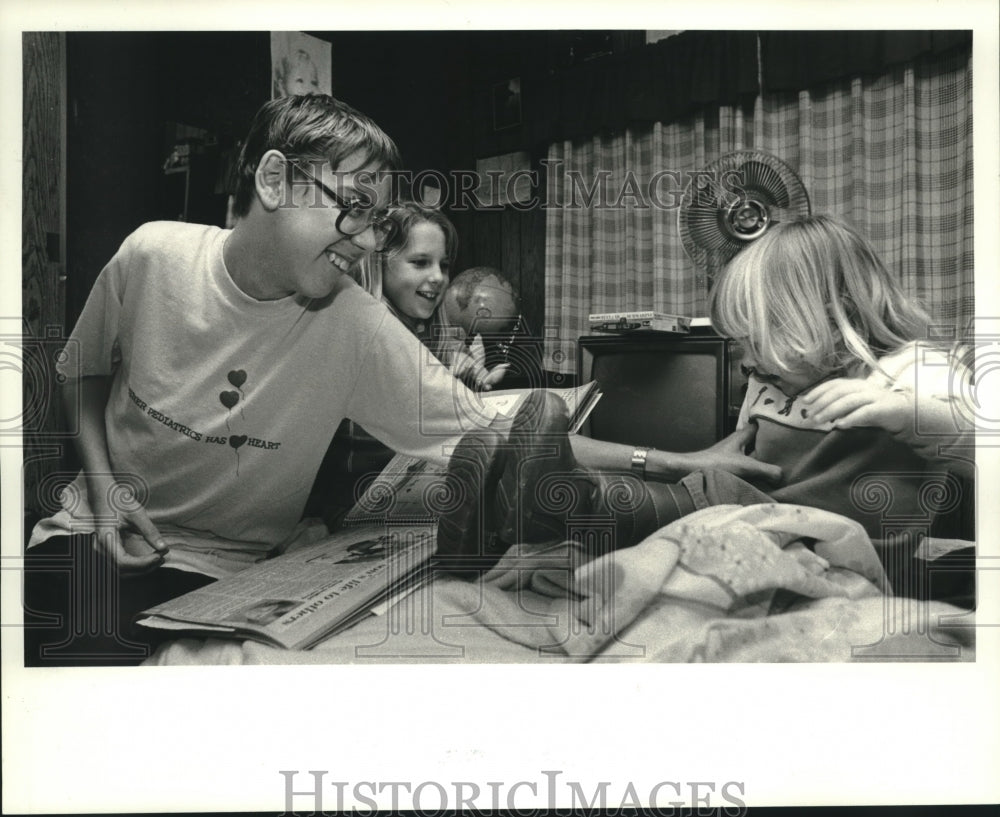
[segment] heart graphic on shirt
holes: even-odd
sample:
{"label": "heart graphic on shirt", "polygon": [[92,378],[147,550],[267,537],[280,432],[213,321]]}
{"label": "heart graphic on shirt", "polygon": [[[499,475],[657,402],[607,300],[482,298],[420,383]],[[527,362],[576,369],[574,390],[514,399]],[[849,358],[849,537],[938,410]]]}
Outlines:
{"label": "heart graphic on shirt", "polygon": [[247,442],[248,437],[245,435],[234,435],[230,436],[228,441],[231,447],[237,449]]}
{"label": "heart graphic on shirt", "polygon": [[238,389],[246,382],[247,375],[244,369],[230,371],[228,374],[228,380],[232,385]]}
{"label": "heart graphic on shirt", "polygon": [[764,402],[765,405],[769,405],[774,404],[775,400],[771,398],[767,398]]}
{"label": "heart graphic on shirt", "polygon": [[222,404],[228,409],[232,409],[239,401],[239,394],[235,391],[224,391],[220,393],[219,398]]}

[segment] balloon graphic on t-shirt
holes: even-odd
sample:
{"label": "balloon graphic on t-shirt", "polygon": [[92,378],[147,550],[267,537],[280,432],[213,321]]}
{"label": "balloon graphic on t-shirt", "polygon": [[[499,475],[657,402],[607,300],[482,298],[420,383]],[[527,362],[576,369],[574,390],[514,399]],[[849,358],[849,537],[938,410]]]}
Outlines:
{"label": "balloon graphic on t-shirt", "polygon": [[239,477],[239,454],[238,449],[247,442],[248,437],[245,435],[231,435],[228,440],[229,444],[234,450],[236,454],[236,476]]}
{"label": "balloon graphic on t-shirt", "polygon": [[[236,405],[240,404],[240,417],[245,421],[242,402],[246,396],[241,387],[247,382],[247,372],[243,369],[234,369],[227,372],[227,381],[239,391],[227,390],[220,392],[219,397],[220,401],[228,410],[226,421],[227,429],[232,432],[228,416]],[[236,456],[236,475],[239,476],[239,448],[245,444],[248,439],[247,435],[229,435],[229,443]]]}
{"label": "balloon graphic on t-shirt", "polygon": [[219,393],[219,400],[227,409],[227,413],[226,422],[227,430],[232,431],[229,420],[232,408],[238,404],[240,400],[240,396],[238,392],[231,390],[227,390]]}
{"label": "balloon graphic on t-shirt", "polygon": [[[246,396],[242,388],[247,379],[247,375],[246,371],[242,369],[228,371],[227,378],[229,383],[239,390],[239,396],[245,399]],[[243,411],[242,404],[240,408],[241,417],[245,418]]]}

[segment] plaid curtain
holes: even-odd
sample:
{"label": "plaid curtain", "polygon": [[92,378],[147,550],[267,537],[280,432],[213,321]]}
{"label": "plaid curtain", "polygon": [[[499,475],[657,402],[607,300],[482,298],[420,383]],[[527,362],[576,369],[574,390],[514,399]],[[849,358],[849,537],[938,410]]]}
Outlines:
{"label": "plaid curtain", "polygon": [[[687,257],[678,234],[676,205],[691,173],[733,150],[758,149],[778,156],[799,174],[808,192],[813,212],[842,216],[867,235],[890,269],[896,271],[906,291],[921,300],[941,325],[961,331],[973,317],[973,203],[971,50],[961,50],[950,55],[903,64],[880,76],[849,78],[807,91],[759,95],[745,106],[717,106],[681,122],[653,125],[550,146],[546,221],[545,368],[558,373],[575,374],[575,338],[588,332],[589,313],[648,309],[690,316],[707,315],[707,280]],[[643,208],[642,195],[656,199]]]}

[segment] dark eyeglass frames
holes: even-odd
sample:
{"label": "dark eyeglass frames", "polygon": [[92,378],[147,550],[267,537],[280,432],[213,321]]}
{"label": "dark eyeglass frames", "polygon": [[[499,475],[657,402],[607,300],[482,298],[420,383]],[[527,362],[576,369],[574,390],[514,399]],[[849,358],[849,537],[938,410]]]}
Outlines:
{"label": "dark eyeglass frames", "polygon": [[382,251],[392,242],[399,230],[396,222],[375,210],[371,203],[362,199],[346,200],[317,177],[295,162],[289,163],[333,201],[340,211],[335,222],[335,228],[345,236],[359,235],[371,226],[375,239],[375,251]]}

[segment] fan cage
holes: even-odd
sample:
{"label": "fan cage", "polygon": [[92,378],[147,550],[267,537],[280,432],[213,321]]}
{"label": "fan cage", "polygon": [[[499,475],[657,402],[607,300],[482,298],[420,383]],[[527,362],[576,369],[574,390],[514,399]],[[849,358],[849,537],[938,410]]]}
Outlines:
{"label": "fan cage", "polygon": [[788,165],[776,156],[758,151],[737,151],[721,157],[694,176],[684,193],[678,215],[678,230],[685,250],[692,261],[712,277],[742,249],[778,223],[808,216],[811,210],[808,195],[800,178]]}

